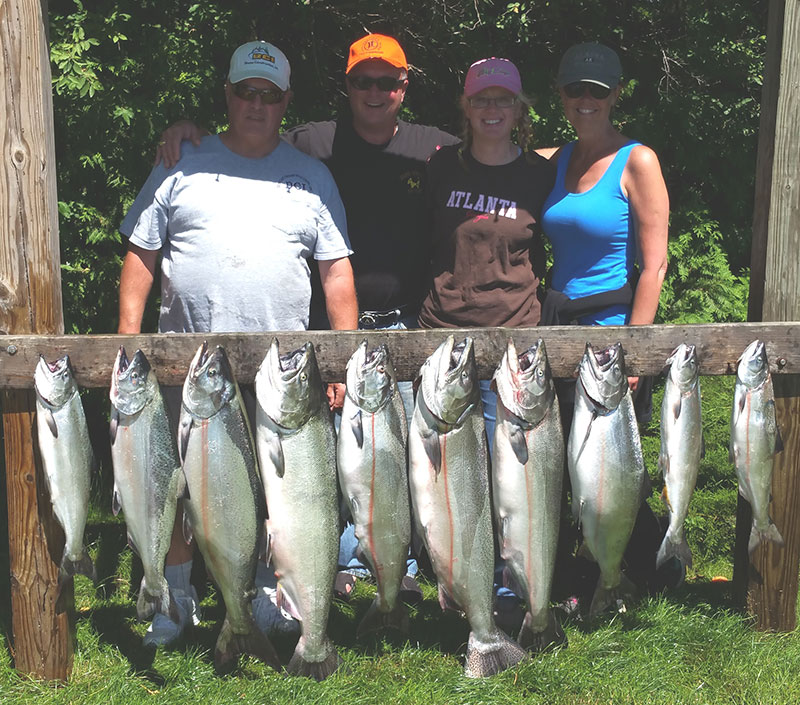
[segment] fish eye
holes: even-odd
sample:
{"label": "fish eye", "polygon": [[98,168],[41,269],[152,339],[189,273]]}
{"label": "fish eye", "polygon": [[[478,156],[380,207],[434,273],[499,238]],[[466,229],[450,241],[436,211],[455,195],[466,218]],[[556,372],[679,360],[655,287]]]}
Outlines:
{"label": "fish eye", "polygon": [[300,377],[301,381],[306,381],[307,379],[307,374],[304,372],[302,372],[299,377]]}
{"label": "fish eye", "polygon": [[384,366],[379,366],[378,365],[377,370],[380,374],[384,374],[385,372],[386,371]]}
{"label": "fish eye", "polygon": [[212,367],[208,369],[208,374],[210,377],[214,377],[217,375],[218,371],[216,368]]}

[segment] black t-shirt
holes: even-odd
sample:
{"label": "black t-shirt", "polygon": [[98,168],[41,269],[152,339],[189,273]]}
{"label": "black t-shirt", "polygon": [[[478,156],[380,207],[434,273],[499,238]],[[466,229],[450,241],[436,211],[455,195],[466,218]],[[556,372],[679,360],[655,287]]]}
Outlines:
{"label": "black t-shirt", "polygon": [[539,323],[540,311],[537,289],[545,264],[539,221],[542,206],[553,185],[554,169],[548,161],[535,153],[523,154],[509,164],[490,166],[477,162],[467,150],[447,146],[430,159],[427,181],[429,203],[433,223],[432,267],[429,291],[422,306],[419,320],[422,327],[535,326]]}
{"label": "black t-shirt", "polygon": [[[323,161],[332,172],[345,207],[349,237],[354,253],[351,257],[360,310],[387,310],[407,306],[414,312],[424,296],[426,265],[429,255],[425,193],[425,168],[427,160],[439,146],[458,143],[458,139],[438,128],[399,122],[395,135],[385,145],[372,145],[358,136],[349,119],[300,125],[282,136],[300,150]],[[321,299],[317,290],[311,309],[318,308]]]}

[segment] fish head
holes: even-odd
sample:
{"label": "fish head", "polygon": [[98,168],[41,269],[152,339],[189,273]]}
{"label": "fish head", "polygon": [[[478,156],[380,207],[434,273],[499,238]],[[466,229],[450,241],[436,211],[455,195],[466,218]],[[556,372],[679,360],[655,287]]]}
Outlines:
{"label": "fish head", "polygon": [[142,350],[137,350],[132,359],[128,359],[124,346],[121,346],[116,357],[112,372],[112,376],[109,396],[112,404],[117,410],[124,414],[131,415],[140,411],[154,398],[158,385],[155,374]]}
{"label": "fish head", "polygon": [[226,352],[221,346],[217,346],[210,354],[206,340],[197,351],[191,363],[183,388],[182,401],[187,410],[197,417],[205,419],[212,417],[224,408],[237,394],[237,387]]}
{"label": "fish head", "polygon": [[34,374],[34,383],[36,392],[41,401],[52,408],[61,408],[73,395],[78,393],[77,385],[74,378],[68,354],[50,363],[47,362],[43,355],[40,355]]}
{"label": "fish head", "polygon": [[591,345],[587,342],[584,355],[579,366],[579,381],[586,394],[597,407],[608,412],[616,409],[629,390],[624,362],[624,357],[621,344],[617,343],[595,352]]}
{"label": "fish head", "polygon": [[320,408],[325,395],[313,345],[309,342],[289,353],[281,355],[277,338],[275,338],[259,368],[256,378],[256,395],[259,404],[270,418],[277,424],[285,428],[294,429],[301,427]]}
{"label": "fish head", "polygon": [[747,346],[738,361],[737,374],[737,378],[745,385],[749,388],[757,388],[763,385],[769,377],[769,366],[765,343],[759,340],[755,340]]}
{"label": "fish head", "polygon": [[477,370],[474,353],[473,339],[468,337],[457,344],[451,334],[426,361],[422,368],[422,382],[419,390],[428,409],[443,422],[449,424],[457,424],[472,405],[479,401]]}
{"label": "fish head", "polygon": [[555,392],[544,342],[541,338],[519,355],[511,338],[508,342],[507,348],[494,376],[499,397],[506,408],[520,418],[532,424],[537,424],[545,415],[552,404]]}
{"label": "fish head", "polygon": [[667,360],[669,367],[669,376],[673,383],[684,393],[689,391],[698,383],[699,367],[695,346],[690,344],[680,343],[675,349]]}
{"label": "fish head", "polygon": [[395,375],[387,347],[383,344],[369,351],[367,341],[363,340],[348,362],[346,383],[347,394],[358,407],[371,413],[375,413],[389,401],[396,386]]}

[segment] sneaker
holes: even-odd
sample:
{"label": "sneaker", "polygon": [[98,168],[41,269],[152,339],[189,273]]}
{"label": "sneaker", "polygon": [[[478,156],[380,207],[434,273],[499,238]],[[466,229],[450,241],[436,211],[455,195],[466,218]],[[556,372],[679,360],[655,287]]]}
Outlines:
{"label": "sneaker", "polygon": [[295,619],[284,609],[277,604],[277,589],[269,586],[257,587],[257,593],[252,602],[252,611],[254,620],[259,629],[268,636],[278,634],[288,636],[300,635],[300,622]]}
{"label": "sneaker", "polygon": [[189,595],[178,589],[171,590],[176,609],[179,616],[179,622],[175,623],[168,617],[158,612],[148,627],[143,639],[143,645],[147,647],[168,646],[174,644],[183,636],[187,626],[197,626],[200,622],[197,606],[198,598],[193,586]]}

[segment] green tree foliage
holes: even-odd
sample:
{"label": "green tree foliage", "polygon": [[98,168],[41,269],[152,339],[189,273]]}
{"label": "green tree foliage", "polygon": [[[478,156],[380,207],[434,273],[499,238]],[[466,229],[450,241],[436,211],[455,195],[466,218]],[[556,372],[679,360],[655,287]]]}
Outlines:
{"label": "green tree foliage", "polygon": [[458,131],[457,100],[468,64],[489,55],[505,56],[518,63],[527,92],[535,97],[533,115],[539,145],[559,144],[573,138],[552,85],[560,54],[574,42],[597,39],[619,49],[628,82],[615,117],[625,133],[652,146],[659,154],[668,184],[672,206],[671,262],[660,320],[734,320],[742,318],[746,283],[767,2],[735,1],[713,4],[690,0],[515,2],[423,3],[352,0],[346,3],[318,0],[159,2],[152,0],[50,0],[50,22],[66,330],[103,333],[116,328],[116,286],[124,246],[116,228],[150,169],[159,132],[178,118],[189,117],[215,130],[224,124],[223,80],[232,48],[255,37],[269,39],[285,50],[292,64],[295,96],[286,117],[287,125],[328,118],[342,108],[343,74],[348,45],[369,30],[398,36],[412,64],[410,88],[404,108],[405,118]]}

